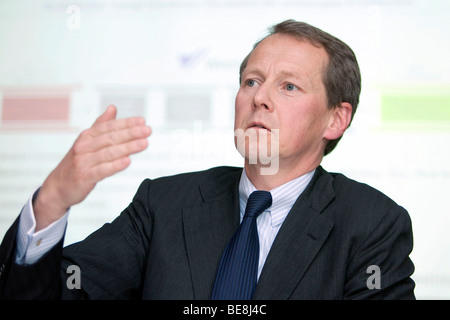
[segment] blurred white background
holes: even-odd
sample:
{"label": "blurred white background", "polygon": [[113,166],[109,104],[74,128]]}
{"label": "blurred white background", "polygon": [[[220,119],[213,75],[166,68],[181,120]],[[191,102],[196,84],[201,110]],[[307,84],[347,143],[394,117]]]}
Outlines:
{"label": "blurred white background", "polygon": [[354,179],[370,184],[388,195],[408,210],[412,218],[415,243],[412,258],[415,265],[416,296],[420,299],[450,299],[450,211],[448,203],[450,176],[449,162],[450,156],[450,44],[449,1],[445,0],[319,0],[185,0],[118,0],[114,1],[88,0],[0,0],[0,237],[4,235],[29,197],[66,153],[81,130],[88,127],[110,102],[117,105],[120,117],[135,115],[145,116],[153,131],[148,150],[133,157],[132,165],[125,171],[101,182],[85,202],[72,208],[65,244],[81,240],[104,223],[110,221],[127,207],[142,179],[224,165],[242,166],[242,159],[233,146],[234,99],[238,86],[238,67],[255,42],[264,35],[269,26],[289,18],[308,22],[340,38],[354,49],[361,67],[363,82],[361,101],[353,123],[334,152],[323,160],[325,170],[341,172]]}

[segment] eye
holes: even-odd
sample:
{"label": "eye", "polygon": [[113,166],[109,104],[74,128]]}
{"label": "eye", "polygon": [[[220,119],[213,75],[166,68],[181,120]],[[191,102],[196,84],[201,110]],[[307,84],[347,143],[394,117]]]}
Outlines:
{"label": "eye", "polygon": [[299,89],[296,85],[289,83],[285,85],[285,89],[288,91],[295,91]]}
{"label": "eye", "polygon": [[254,87],[256,85],[256,81],[252,79],[248,79],[247,81],[246,79],[246,85],[250,87]]}

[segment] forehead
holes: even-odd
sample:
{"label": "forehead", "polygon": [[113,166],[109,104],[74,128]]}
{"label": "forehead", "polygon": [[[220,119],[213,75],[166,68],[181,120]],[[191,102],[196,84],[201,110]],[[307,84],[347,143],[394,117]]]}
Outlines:
{"label": "forehead", "polygon": [[271,70],[277,73],[287,73],[306,76],[321,75],[327,66],[329,58],[327,53],[324,48],[315,46],[307,40],[299,39],[291,35],[281,34],[273,34],[262,40],[252,52],[250,56],[246,67],[244,71],[253,70],[257,69],[261,71],[267,71]]}

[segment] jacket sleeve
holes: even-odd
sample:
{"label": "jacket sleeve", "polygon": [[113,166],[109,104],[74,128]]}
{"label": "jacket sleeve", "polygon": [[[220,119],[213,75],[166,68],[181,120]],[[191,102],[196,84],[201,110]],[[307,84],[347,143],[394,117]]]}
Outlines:
{"label": "jacket sleeve", "polygon": [[59,241],[55,246],[35,263],[31,265],[20,265],[15,263],[16,238],[19,222],[18,217],[6,234],[0,248],[0,265],[1,269],[0,282],[0,299],[53,299],[58,298],[60,289],[59,274],[63,240]]}
{"label": "jacket sleeve", "polygon": [[[145,260],[148,249],[151,229],[151,221],[147,203],[150,180],[146,180],[142,183],[131,204],[112,222],[105,225],[82,241],[69,246],[63,249],[63,239],[35,263],[28,265],[20,265],[15,263],[15,253],[16,241],[19,219],[15,221],[5,236],[0,249],[0,266],[2,271],[0,278],[0,298],[5,299],[128,299],[138,297],[142,284]],[[71,266],[75,266],[79,277],[76,284],[71,282]]]}
{"label": "jacket sleeve", "polygon": [[411,221],[409,215],[405,209],[399,206],[395,206],[389,210],[372,230],[349,261],[348,276],[345,290],[347,299],[415,299],[414,292],[415,283],[410,277],[414,271],[414,266],[409,257],[413,247],[413,238]]}

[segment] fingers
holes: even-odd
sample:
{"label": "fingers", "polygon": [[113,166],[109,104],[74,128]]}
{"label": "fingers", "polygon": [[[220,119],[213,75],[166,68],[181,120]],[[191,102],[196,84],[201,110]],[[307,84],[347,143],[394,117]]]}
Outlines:
{"label": "fingers", "polygon": [[130,118],[126,119],[111,120],[103,123],[100,127],[93,127],[82,132],[74,147],[81,153],[94,152],[104,148],[121,144],[134,140],[145,139],[151,135],[151,128],[145,124],[142,118]]}
{"label": "fingers", "polygon": [[76,181],[91,184],[95,184],[103,179],[121,171],[128,167],[131,162],[130,155],[140,152],[146,149],[148,145],[147,139],[138,139],[121,144],[101,149],[98,151],[87,154],[74,155],[73,159],[75,164],[73,172],[78,177],[73,180]]}
{"label": "fingers", "polygon": [[124,169],[128,166],[130,161],[129,156],[147,149],[148,143],[147,139],[151,133],[151,128],[145,124],[145,120],[140,117],[135,117],[123,119],[115,119],[116,115],[116,108],[111,105],[107,109],[94,123],[91,128],[83,131],[73,145],[70,153],[70,157],[74,166],[74,174],[78,173],[78,180],[87,180],[91,183],[95,183],[107,177]]}
{"label": "fingers", "polygon": [[88,129],[83,131],[78,138],[73,147],[77,154],[93,152],[97,151],[103,148],[120,144],[133,140],[147,138],[151,133],[151,128],[145,125],[145,119],[141,117],[134,117],[122,119],[116,119],[117,109],[114,105],[109,105],[103,114],[98,117],[92,126]]}
{"label": "fingers", "polygon": [[116,119],[117,111],[115,106],[111,105],[97,118],[92,127],[82,132],[64,158],[45,180],[33,205],[38,228],[42,228],[63,215],[69,207],[84,200],[99,181],[123,170],[131,164],[130,155],[146,150],[148,143],[147,139],[151,133],[151,128],[145,125],[145,119],[138,117],[123,119]]}
{"label": "fingers", "polygon": [[133,127],[145,125],[145,119],[141,117],[129,117],[131,118],[117,119],[110,119],[108,120],[104,119],[101,121],[97,120],[90,129],[92,136],[98,136],[110,132],[118,131],[119,130],[128,129]]}
{"label": "fingers", "polygon": [[115,119],[115,118],[117,114],[117,108],[113,105],[109,105],[103,114],[98,117],[94,123],[95,124],[100,123],[106,121]]}
{"label": "fingers", "polygon": [[126,156],[109,162],[104,162],[92,168],[91,171],[92,174],[90,178],[94,180],[95,181],[99,181],[103,179],[111,176],[125,169],[130,165],[131,161],[130,156]]}
{"label": "fingers", "polygon": [[136,139],[132,140],[119,144],[112,145],[98,150],[94,152],[88,154],[85,161],[85,165],[92,167],[100,165],[106,163],[112,162],[120,159],[143,151],[147,148],[148,144],[147,139],[143,138],[141,139]]}
{"label": "fingers", "polygon": [[89,130],[89,132],[92,136],[96,136],[104,134],[110,132],[131,128],[137,126],[145,125],[145,119],[141,117],[133,117],[121,119],[116,119],[117,112],[117,108],[113,105],[109,105],[103,114],[99,116]]}

